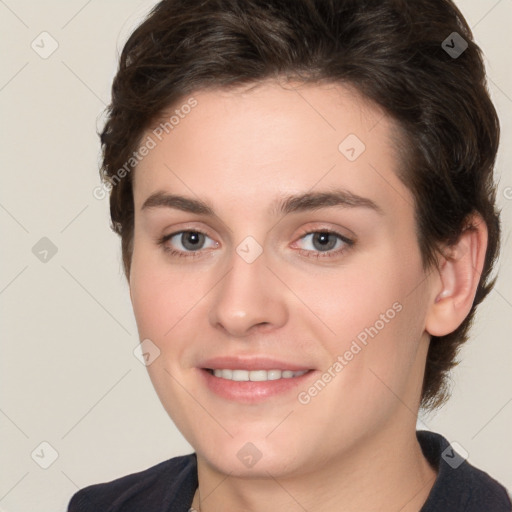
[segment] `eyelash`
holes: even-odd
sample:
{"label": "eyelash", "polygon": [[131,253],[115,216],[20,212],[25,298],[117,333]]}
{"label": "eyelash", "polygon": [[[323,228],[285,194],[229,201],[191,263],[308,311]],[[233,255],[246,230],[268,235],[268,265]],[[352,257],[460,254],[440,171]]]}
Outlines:
{"label": "eyelash", "polygon": [[[340,255],[350,249],[356,242],[335,231],[328,229],[318,229],[316,230],[304,231],[299,238],[300,240],[311,234],[329,234],[335,236],[345,244],[345,246],[335,251],[324,251],[326,252],[299,249],[299,253],[309,258],[313,258],[317,259],[324,258],[332,258]],[[172,249],[165,244],[172,238],[177,235],[185,233],[197,233],[209,237],[205,232],[198,229],[194,229],[192,230],[184,230],[165,235],[157,240],[157,244],[167,253],[175,257],[195,258],[201,256],[201,250],[195,251],[180,251]]]}

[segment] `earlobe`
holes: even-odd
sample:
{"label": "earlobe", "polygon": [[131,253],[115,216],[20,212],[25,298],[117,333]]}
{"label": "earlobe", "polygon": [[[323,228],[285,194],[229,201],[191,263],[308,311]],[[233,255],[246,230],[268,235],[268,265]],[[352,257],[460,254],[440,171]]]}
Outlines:
{"label": "earlobe", "polygon": [[487,226],[479,214],[473,214],[468,220],[468,227],[464,230],[455,244],[447,248],[440,264],[432,300],[426,319],[426,331],[433,336],[444,336],[456,330],[470,312],[479,282],[485,259],[487,244]]}

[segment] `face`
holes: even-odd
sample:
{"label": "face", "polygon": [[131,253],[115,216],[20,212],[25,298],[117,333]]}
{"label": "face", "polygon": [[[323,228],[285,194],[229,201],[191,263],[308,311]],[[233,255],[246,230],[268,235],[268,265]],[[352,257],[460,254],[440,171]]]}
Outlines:
{"label": "face", "polygon": [[163,406],[197,453],[199,459],[222,473],[269,477],[303,473],[353,455],[383,436],[392,436],[414,426],[428,344],[424,321],[432,295],[428,277],[424,272],[415,232],[413,197],[396,176],[399,162],[392,142],[393,122],[352,91],[338,85],[304,85],[296,89],[267,81],[254,89],[201,91],[193,95],[194,105],[168,133],[158,127],[144,134],[155,142],[134,173],[135,228],[130,280],[131,297],[141,340],[152,347],[148,372]]}

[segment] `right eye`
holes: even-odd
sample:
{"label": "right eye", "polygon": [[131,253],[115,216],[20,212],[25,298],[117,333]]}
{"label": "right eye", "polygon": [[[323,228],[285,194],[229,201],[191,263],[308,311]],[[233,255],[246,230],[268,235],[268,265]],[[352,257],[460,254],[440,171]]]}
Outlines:
{"label": "right eye", "polygon": [[173,233],[164,236],[158,240],[158,244],[162,246],[164,251],[174,256],[183,257],[196,257],[204,245],[205,239],[209,239],[213,242],[210,247],[217,247],[219,244],[211,239],[206,233],[198,230],[185,230]]}

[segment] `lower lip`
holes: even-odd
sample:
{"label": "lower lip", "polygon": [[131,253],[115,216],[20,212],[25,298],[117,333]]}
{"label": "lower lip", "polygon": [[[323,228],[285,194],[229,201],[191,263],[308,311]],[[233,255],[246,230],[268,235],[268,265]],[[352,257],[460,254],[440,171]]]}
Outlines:
{"label": "lower lip", "polygon": [[220,397],[230,400],[248,404],[261,402],[271,397],[288,393],[297,388],[303,388],[305,381],[311,378],[315,371],[311,370],[304,374],[298,377],[287,378],[265,381],[237,381],[216,377],[208,371],[204,369],[199,369],[209,389]]}

